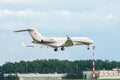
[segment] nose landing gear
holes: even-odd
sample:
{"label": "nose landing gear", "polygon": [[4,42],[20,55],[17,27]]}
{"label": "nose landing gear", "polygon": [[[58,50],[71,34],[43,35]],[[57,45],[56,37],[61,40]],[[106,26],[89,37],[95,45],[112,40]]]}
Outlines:
{"label": "nose landing gear", "polygon": [[87,50],[89,50],[90,49],[88,44],[87,46]]}

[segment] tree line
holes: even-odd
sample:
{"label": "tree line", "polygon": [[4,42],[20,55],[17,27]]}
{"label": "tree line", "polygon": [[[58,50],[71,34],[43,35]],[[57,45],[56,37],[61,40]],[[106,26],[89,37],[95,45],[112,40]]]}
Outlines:
{"label": "tree line", "polygon": [[[77,77],[75,78],[81,78],[82,76],[82,71],[88,71],[90,70],[91,72],[92,68],[92,60],[77,60],[73,61],[63,60],[54,59],[50,59],[48,60],[41,60],[27,61],[13,62],[15,63],[11,62],[7,62],[1,66],[0,67],[0,72],[4,74],[17,73],[43,73],[41,74],[49,73],[67,73],[70,74],[66,77],[71,78]],[[103,60],[95,60],[96,70],[104,70],[102,69],[108,70],[112,70],[114,68],[120,68],[120,62],[115,61]]]}

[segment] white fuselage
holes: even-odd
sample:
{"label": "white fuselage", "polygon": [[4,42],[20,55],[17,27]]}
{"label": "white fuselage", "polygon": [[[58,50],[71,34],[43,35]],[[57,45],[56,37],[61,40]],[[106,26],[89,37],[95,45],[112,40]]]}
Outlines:
{"label": "white fuselage", "polygon": [[[63,47],[62,45],[67,41],[67,37],[63,38],[44,38],[42,43],[41,41],[39,44],[47,45],[53,47]],[[71,37],[71,39],[73,43],[74,44],[70,46],[77,45],[88,45],[93,44],[93,41],[90,39],[86,37]],[[65,45],[67,46],[64,46],[65,47],[69,47],[69,45]]]}
{"label": "white fuselage", "polygon": [[48,46],[55,48],[55,51],[57,51],[57,48],[60,47],[61,47],[61,50],[64,50],[64,47],[68,47],[76,45],[88,45],[89,47],[89,45],[94,43],[92,40],[86,37],[69,37],[69,36],[62,38],[46,38],[41,35],[37,30],[33,28],[29,28],[29,29],[14,31],[17,32],[21,32],[28,31],[33,40],[34,40],[33,43],[38,44],[40,44]]}

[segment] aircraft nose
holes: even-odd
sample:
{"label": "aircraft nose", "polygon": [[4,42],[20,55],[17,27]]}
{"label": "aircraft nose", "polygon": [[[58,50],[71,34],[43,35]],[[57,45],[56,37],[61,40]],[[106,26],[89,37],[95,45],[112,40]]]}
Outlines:
{"label": "aircraft nose", "polygon": [[90,40],[90,44],[93,44],[95,42],[92,40]]}

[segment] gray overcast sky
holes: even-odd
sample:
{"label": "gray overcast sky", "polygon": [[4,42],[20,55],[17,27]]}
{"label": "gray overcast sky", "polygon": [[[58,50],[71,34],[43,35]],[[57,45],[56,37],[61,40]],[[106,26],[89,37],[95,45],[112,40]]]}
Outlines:
{"label": "gray overcast sky", "polygon": [[16,33],[18,34],[13,33],[14,30],[23,29],[30,28],[28,27],[33,27],[37,29],[43,36],[54,37],[65,37],[66,35],[73,36],[86,36],[94,40],[96,48],[95,51],[95,58],[98,59],[107,60],[105,59],[120,61],[120,47],[119,43],[120,39],[120,0],[0,0],[0,53],[0,64],[4,64],[4,63],[9,61],[12,62],[23,60],[27,61],[29,60],[42,59],[59,59],[61,60],[66,59],[70,60],[91,59],[92,57],[92,50],[88,51],[87,52],[86,46],[78,46],[67,48],[62,52],[63,51],[54,52],[52,48],[46,49],[46,47],[42,48],[41,49],[39,45],[34,48],[25,48],[21,46],[21,41],[22,41],[27,44],[31,44],[32,39],[30,37],[27,33]]}

